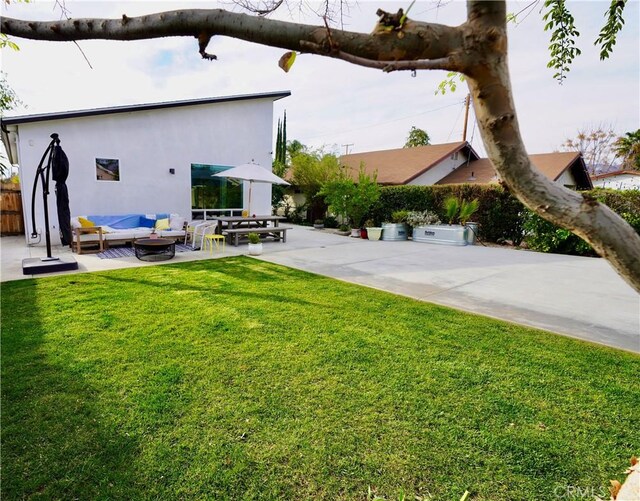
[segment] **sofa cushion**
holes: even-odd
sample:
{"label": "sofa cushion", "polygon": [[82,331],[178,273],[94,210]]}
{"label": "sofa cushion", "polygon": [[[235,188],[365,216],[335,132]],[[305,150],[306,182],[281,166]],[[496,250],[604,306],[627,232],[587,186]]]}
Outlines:
{"label": "sofa cushion", "polygon": [[99,226],[109,226],[115,229],[130,229],[140,227],[140,222],[141,214],[126,214],[124,215],[91,216],[88,215],[89,219]]}
{"label": "sofa cushion", "polygon": [[158,219],[155,223],[155,229],[159,231],[166,230],[170,229],[169,219],[167,218],[163,218],[165,219]]}
{"label": "sofa cushion", "polygon": [[159,232],[159,236],[162,237],[184,237],[185,235],[185,231],[183,230],[175,230],[170,229],[166,230],[163,230]]}

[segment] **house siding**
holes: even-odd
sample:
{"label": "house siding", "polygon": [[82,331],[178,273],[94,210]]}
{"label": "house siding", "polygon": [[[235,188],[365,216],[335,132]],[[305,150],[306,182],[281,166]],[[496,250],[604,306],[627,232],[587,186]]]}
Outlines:
{"label": "house siding", "polygon": [[600,179],[592,179],[594,187],[607,188],[621,190],[640,190],[640,175],[624,174],[625,175],[612,176]]}
{"label": "house siding", "polygon": [[435,165],[420,175],[410,181],[407,185],[421,185],[423,186],[435,184],[456,169],[467,162],[467,159],[461,151],[455,160],[450,157],[448,157]]}
{"label": "house siding", "polygon": [[570,169],[566,169],[561,175],[555,182],[563,186],[574,187],[577,185],[576,179],[575,178],[571,172]]}

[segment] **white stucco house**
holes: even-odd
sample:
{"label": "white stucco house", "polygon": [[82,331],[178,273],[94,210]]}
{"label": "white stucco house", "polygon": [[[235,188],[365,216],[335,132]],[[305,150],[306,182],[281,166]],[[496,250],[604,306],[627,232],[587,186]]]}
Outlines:
{"label": "white stucco house", "polygon": [[[228,168],[253,161],[271,171],[273,135],[273,102],[291,95],[289,91],[188,100],[2,118],[2,128],[13,162],[19,164],[27,241],[31,232],[31,197],[36,169],[53,133],[57,133],[70,162],[68,181],[71,215],[107,215],[135,213],[177,213],[188,219],[199,219],[223,212],[240,211],[248,205],[249,186],[211,176]],[[252,195],[252,211],[261,214],[271,214],[271,185],[256,182]],[[59,243],[53,180],[48,201],[52,243]],[[41,192],[39,187],[35,210],[37,231],[43,232],[44,221]]]}
{"label": "white stucco house", "polygon": [[640,171],[626,170],[621,170],[593,176],[591,177],[594,187],[607,188],[621,190],[640,190]]}

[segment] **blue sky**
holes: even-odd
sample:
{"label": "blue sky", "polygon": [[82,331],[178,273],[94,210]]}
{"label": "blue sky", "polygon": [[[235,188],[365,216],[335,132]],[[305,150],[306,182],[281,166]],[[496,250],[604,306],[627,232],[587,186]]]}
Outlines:
{"label": "blue sky", "polygon": [[[292,96],[275,103],[275,119],[287,110],[288,137],[314,147],[322,146],[344,152],[346,143],[352,152],[402,147],[411,125],[426,129],[435,143],[461,140],[466,85],[461,85],[456,93],[436,96],[433,92],[446,73],[422,71],[412,78],[408,72],[386,73],[312,55],[301,55],[287,75],[276,64],[284,51],[221,37],[214,37],[209,50],[219,56],[218,62],[202,61],[193,38],[176,38],[135,42],[84,41],[79,43],[94,68],[88,66],[79,50],[71,43],[19,41],[21,52],[2,51],[2,68],[16,92],[28,107],[11,114],[37,113],[138,103],[285,90],[291,90]],[[580,33],[581,54],[562,87],[552,79],[552,70],[546,68],[548,37],[542,30],[541,1],[519,25],[510,25],[510,68],[521,131],[529,153],[554,152],[567,137],[574,137],[579,129],[602,125],[611,126],[618,135],[640,127],[639,3],[632,0],[627,7],[626,24],[611,60],[600,62],[594,44],[609,1],[568,2]],[[179,8],[211,8],[216,2],[134,1],[66,1],[71,17],[119,17],[124,13],[130,16]],[[410,14],[413,19],[454,25],[464,22],[466,5],[461,1],[439,2],[418,0]],[[344,21],[346,30],[370,32],[376,21],[376,9],[396,10],[411,2],[380,2],[362,1],[352,4]],[[3,5],[3,15],[32,19],[58,19],[60,15],[51,2]],[[314,24],[322,22],[309,10],[285,9],[277,18]],[[477,128],[472,120],[468,133],[474,147],[484,154]],[[509,2],[509,12],[518,12],[531,2]],[[229,2],[217,6],[238,11],[238,7]]]}

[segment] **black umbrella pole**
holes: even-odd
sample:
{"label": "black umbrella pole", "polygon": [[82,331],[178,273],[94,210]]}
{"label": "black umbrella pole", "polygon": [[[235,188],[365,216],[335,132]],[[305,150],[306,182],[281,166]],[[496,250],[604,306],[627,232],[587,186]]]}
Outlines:
{"label": "black umbrella pole", "polygon": [[[35,202],[38,180],[42,182],[44,215],[45,225],[45,238],[47,250],[47,258],[52,258],[49,225],[48,208],[47,199],[49,191],[48,187],[49,181],[49,176],[55,143],[59,141],[58,134],[51,134],[52,140],[45,151],[36,171],[32,193],[32,202],[31,206],[32,220],[32,238],[37,237],[37,232],[35,216]],[[47,165],[43,167],[44,162],[48,155]]]}

